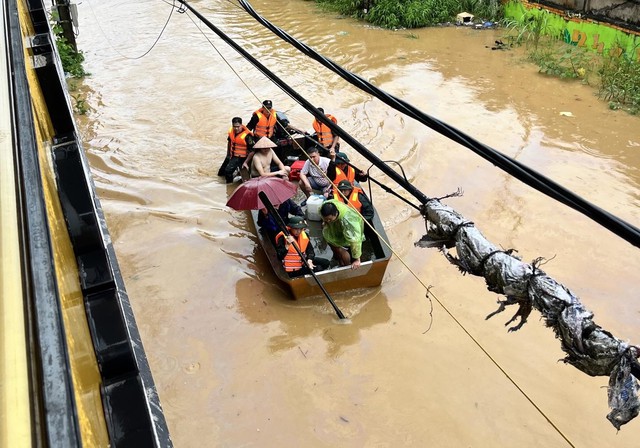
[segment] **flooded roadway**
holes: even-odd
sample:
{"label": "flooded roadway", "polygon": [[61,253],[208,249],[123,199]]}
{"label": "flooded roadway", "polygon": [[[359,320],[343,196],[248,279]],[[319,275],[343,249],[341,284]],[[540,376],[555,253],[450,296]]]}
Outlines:
{"label": "flooded roadway", "polygon": [[[154,50],[142,57],[159,35],[172,9],[166,2],[85,1],[80,4],[80,43],[90,75],[81,87],[91,110],[78,121],[118,258],[175,445],[179,447],[242,447],[528,446],[635,447],[640,436],[640,420],[633,421],[617,433],[607,420],[606,377],[592,378],[561,362],[560,344],[534,312],[522,331],[508,334],[504,325],[515,309],[484,321],[501,297],[487,291],[482,278],[462,275],[436,250],[413,247],[426,229],[413,208],[375,188],[372,194],[394,249],[410,269],[393,257],[381,288],[334,297],[352,323],[340,325],[326,299],[291,302],[276,281],[244,214],[224,207],[231,188],[215,175],[224,155],[225,136],[232,116],[248,117],[266,97],[297,126],[310,129],[312,118],[189,14],[173,13]],[[372,83],[514,158],[638,227],[640,223],[640,128],[638,118],[609,110],[589,87],[540,76],[518,51],[492,51],[489,47],[503,32],[445,28],[390,32],[318,11],[312,2],[293,0],[274,3],[258,0],[252,5],[272,22]],[[640,259],[638,250],[592,221],[520,183],[481,158],[361,92],[279,40],[229,1],[202,0],[192,4],[310,101],[337,117],[341,126],[383,160],[398,160],[415,186],[429,196],[442,196],[462,187],[466,195],[445,202],[470,219],[494,244],[517,249],[526,262],[540,256],[551,259],[544,271],[571,289],[595,315],[595,322],[618,337],[638,344]],[[456,322],[435,301],[430,332],[430,305],[418,276],[456,318]],[[363,158],[346,147],[354,163],[367,168]]]}

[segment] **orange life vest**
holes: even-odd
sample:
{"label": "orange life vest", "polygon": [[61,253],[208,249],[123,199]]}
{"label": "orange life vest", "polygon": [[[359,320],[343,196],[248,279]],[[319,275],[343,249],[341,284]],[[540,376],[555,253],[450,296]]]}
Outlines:
{"label": "orange life vest", "polygon": [[341,180],[347,180],[353,185],[355,181],[355,170],[347,165],[346,168],[346,173],[336,166],[335,171],[336,175],[333,181],[333,192],[334,198],[341,197],[338,192],[337,186]]}
{"label": "orange life vest", "polygon": [[346,203],[344,199],[341,195],[335,196],[335,198],[340,200],[341,202],[349,205],[359,212],[361,212],[362,204],[359,198],[359,193],[363,191],[359,187],[354,187],[351,193],[347,198]]}
{"label": "orange life vest", "polygon": [[246,137],[253,134],[244,126],[243,126],[242,130],[239,134],[235,134],[233,127],[231,127],[228,133],[230,144],[231,155],[234,157],[247,157],[247,148]]}
{"label": "orange life vest", "polygon": [[[333,134],[329,127],[316,119],[313,123],[313,127],[316,133],[316,137],[319,143],[326,148],[330,146],[333,140]],[[326,114],[326,117],[332,121],[333,123],[337,124],[337,119],[333,116],[329,114]]]}
{"label": "orange life vest", "polygon": [[259,119],[259,120],[254,130],[254,135],[259,138],[265,136],[269,137],[269,138],[273,136],[277,120],[276,115],[276,109],[271,109],[268,118],[262,111],[262,109],[258,109],[255,113]]}
{"label": "orange life vest", "polygon": [[[292,272],[301,269],[304,265],[301,258],[293,246],[294,245],[290,245],[288,251],[283,260],[283,265],[286,272]],[[309,238],[305,231],[302,231],[294,243],[295,243],[303,254],[304,254],[309,243]],[[282,236],[283,238],[285,233],[281,232],[276,235],[275,239],[276,244]]]}

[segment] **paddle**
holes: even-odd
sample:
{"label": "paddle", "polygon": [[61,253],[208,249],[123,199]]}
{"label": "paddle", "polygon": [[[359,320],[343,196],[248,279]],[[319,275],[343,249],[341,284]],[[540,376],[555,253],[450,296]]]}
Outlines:
{"label": "paddle", "polygon": [[[278,226],[285,236],[289,236],[290,234],[286,226],[281,217],[265,193],[261,191],[259,192],[259,196],[262,202],[273,217],[278,225]],[[334,309],[337,315],[341,319],[347,319],[342,312],[337,306],[312,269],[308,270]],[[304,265],[307,266],[307,260],[304,254],[300,250],[296,244],[292,244],[303,261]]]}

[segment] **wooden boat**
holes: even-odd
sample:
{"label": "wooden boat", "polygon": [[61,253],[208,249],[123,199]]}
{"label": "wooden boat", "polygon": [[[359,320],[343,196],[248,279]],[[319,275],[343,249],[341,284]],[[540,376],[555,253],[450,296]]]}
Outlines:
{"label": "wooden boat", "polygon": [[[389,241],[376,210],[373,220],[373,225],[379,236],[371,232],[366,232],[366,239],[363,243],[363,250],[360,269],[352,270],[349,266],[341,267],[336,260],[332,260],[332,250],[322,237],[321,222],[307,220],[308,227],[307,232],[313,245],[317,257],[321,257],[332,261],[329,269],[316,273],[317,277],[328,292],[332,293],[379,286],[382,282],[391,254],[389,247],[385,243],[380,241],[380,237]],[[321,290],[311,274],[295,278],[290,278],[278,258],[273,244],[265,233],[260,231],[257,222],[259,211],[252,211],[251,214],[259,241],[264,250],[275,273],[279,280],[288,287],[294,300],[323,294]]]}

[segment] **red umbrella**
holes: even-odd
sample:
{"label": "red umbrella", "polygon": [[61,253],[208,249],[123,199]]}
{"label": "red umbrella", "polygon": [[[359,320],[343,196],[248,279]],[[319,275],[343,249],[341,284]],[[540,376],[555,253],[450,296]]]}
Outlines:
{"label": "red umbrella", "polygon": [[264,192],[273,204],[280,204],[294,196],[297,190],[297,186],[295,184],[276,176],[270,177],[258,177],[250,179],[242,184],[235,190],[227,201],[226,205],[236,210],[257,210],[265,207],[257,194],[260,192]]}

